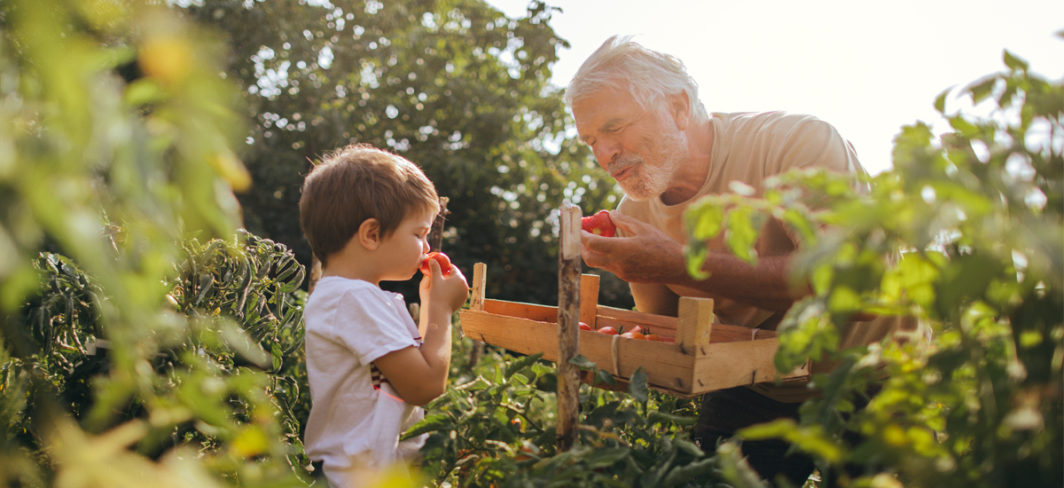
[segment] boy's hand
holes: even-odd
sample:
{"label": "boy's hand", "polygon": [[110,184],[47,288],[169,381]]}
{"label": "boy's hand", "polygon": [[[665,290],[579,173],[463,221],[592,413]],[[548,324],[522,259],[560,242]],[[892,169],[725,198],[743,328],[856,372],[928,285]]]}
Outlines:
{"label": "boy's hand", "polygon": [[426,259],[430,272],[424,276],[420,283],[420,293],[422,306],[446,306],[449,314],[460,308],[465,302],[468,296],[469,288],[466,279],[457,266],[451,265],[448,274],[443,275],[439,262],[435,259]]}

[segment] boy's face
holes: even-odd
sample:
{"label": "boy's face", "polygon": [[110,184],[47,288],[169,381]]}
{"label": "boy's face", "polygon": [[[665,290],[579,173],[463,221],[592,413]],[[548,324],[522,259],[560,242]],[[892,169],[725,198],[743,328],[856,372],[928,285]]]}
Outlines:
{"label": "boy's face", "polygon": [[382,281],[404,281],[410,279],[418,269],[424,256],[430,249],[427,237],[435,218],[435,212],[426,210],[418,212],[413,212],[406,216],[396,229],[392,233],[382,240],[379,249],[385,251],[380,256],[383,271]]}

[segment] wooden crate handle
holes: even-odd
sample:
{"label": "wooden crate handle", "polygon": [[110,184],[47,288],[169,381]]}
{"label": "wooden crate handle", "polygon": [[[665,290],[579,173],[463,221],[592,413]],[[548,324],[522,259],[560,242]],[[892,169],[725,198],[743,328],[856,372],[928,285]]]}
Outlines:
{"label": "wooden crate handle", "polygon": [[472,285],[470,309],[479,311],[483,311],[484,307],[485,296],[486,264],[482,262],[478,262],[474,264],[473,281]]}
{"label": "wooden crate handle", "polygon": [[580,281],[580,321],[589,324],[593,329],[597,327],[596,323],[597,311],[597,306],[599,291],[599,284],[600,276],[592,274],[582,274]]}
{"label": "wooden crate handle", "polygon": [[686,297],[679,298],[677,333],[675,338],[677,343],[685,354],[705,355],[710,341],[712,325],[714,318],[714,301],[708,298]]}

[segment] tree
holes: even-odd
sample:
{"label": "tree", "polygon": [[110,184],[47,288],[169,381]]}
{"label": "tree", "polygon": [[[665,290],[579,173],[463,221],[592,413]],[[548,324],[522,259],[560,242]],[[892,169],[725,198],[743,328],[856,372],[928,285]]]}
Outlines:
{"label": "tree", "polygon": [[[288,244],[305,264],[310,264],[310,254],[298,227],[298,197],[303,175],[325,152],[352,142],[365,142],[396,152],[422,166],[441,194],[449,199],[444,249],[466,271],[477,261],[489,262],[490,295],[546,303],[556,300],[556,242],[557,210],[565,198],[583,206],[585,213],[615,205],[619,194],[595,166],[588,150],[573,137],[558,89],[548,83],[557,49],[566,45],[548,24],[555,9],[538,0],[530,2],[527,16],[513,20],[481,0],[364,1],[316,4],[289,0],[250,1],[218,0],[187,8],[191,15],[228,33],[232,54],[226,73],[244,88],[251,128],[243,154],[255,182],[250,190],[240,195],[246,225],[251,231]],[[604,292],[617,301],[627,294],[618,280],[604,284]]]}

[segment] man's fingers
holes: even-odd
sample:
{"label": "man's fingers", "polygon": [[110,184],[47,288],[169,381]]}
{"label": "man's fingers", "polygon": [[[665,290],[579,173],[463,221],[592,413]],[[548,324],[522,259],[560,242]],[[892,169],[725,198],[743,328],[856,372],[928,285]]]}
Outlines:
{"label": "man's fingers", "polygon": [[617,213],[612,218],[616,226],[627,233],[629,235],[637,235],[643,233],[650,226],[647,224],[635,218]]}

